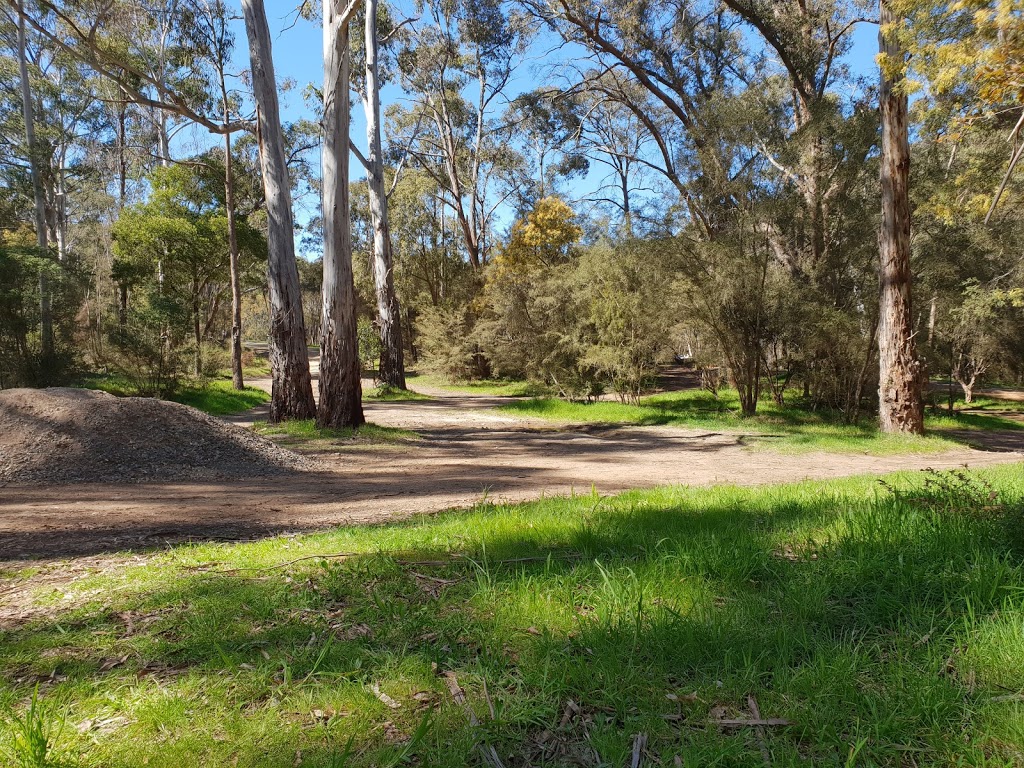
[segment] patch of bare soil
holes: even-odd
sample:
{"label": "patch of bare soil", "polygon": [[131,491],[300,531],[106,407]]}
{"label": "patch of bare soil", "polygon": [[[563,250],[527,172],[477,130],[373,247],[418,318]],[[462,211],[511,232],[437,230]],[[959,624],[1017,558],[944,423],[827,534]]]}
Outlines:
{"label": "patch of bare soil", "polygon": [[[516,501],[595,490],[603,494],[656,485],[764,484],[916,469],[978,466],[1024,461],[1024,431],[985,434],[1000,441],[986,450],[958,449],[939,454],[891,456],[751,451],[744,435],[663,427],[592,427],[553,424],[494,411],[494,407],[510,399],[430,391],[433,400],[366,403],[367,419],[379,425],[416,429],[421,439],[400,444],[376,445],[350,440],[326,441],[307,461],[239,427],[174,404],[125,400],[76,390],[60,396],[100,404],[105,417],[83,417],[79,407],[49,412],[52,391],[0,395],[0,478],[18,478],[0,489],[0,560],[80,558],[127,550],[144,550],[190,540],[241,540],[339,525],[388,522],[413,514],[470,506],[486,497],[493,501]],[[21,464],[11,465],[7,424],[14,418],[22,431]],[[39,445],[40,434],[65,441],[56,446]],[[257,411],[233,420],[241,425],[260,417]],[[61,484],[40,485],[39,477],[60,477]],[[185,425],[167,426],[168,414],[183,418]],[[48,426],[34,432],[33,418]],[[15,410],[6,405],[11,397],[20,404]],[[16,475],[19,465],[34,475]]]}
{"label": "patch of bare soil", "polygon": [[279,475],[310,466],[309,461],[245,429],[230,425],[186,405],[146,398],[118,398],[99,391],[68,388],[18,389],[0,391],[0,486],[14,481],[20,484],[134,483],[234,479]]}

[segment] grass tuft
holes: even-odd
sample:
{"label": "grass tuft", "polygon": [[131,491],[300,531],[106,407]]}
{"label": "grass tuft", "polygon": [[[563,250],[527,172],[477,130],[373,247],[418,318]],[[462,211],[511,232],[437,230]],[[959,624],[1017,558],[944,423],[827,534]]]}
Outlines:
{"label": "grass tuft", "polygon": [[27,707],[22,713],[10,705],[0,708],[0,724],[7,735],[6,740],[0,741],[0,753],[5,759],[7,765],[18,768],[59,768],[66,764],[61,759],[57,745],[64,728],[64,719],[44,705],[39,696],[38,683],[33,690]]}

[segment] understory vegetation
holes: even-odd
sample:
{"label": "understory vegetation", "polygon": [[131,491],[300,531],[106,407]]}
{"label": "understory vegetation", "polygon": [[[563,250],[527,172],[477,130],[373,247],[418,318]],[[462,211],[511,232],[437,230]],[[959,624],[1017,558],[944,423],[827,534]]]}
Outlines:
{"label": "understory vegetation", "polygon": [[19,750],[10,707],[54,735],[48,749],[55,766],[275,766],[466,765],[491,748],[507,765],[628,764],[638,743],[643,759],[667,765],[819,765],[1016,766],[1024,759],[1024,678],[1019,658],[1024,642],[1024,488],[1020,465],[979,472],[920,473],[762,488],[659,489],[606,498],[590,495],[510,506],[483,503],[473,510],[380,527],[343,529],[243,544],[177,546],[134,563],[84,565],[69,586],[36,589],[33,620],[0,630],[0,705],[6,712],[0,750]]}

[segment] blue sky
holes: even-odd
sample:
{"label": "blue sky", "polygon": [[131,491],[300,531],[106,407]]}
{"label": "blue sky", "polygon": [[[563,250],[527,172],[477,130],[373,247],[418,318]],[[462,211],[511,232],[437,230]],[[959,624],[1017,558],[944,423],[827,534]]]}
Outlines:
{"label": "blue sky", "polygon": [[[285,122],[307,117],[311,114],[303,102],[302,94],[306,84],[322,84],[322,34],[319,24],[297,18],[296,9],[299,0],[266,0],[267,15],[273,41],[275,66],[279,84],[289,80],[296,86],[281,96],[282,117]],[[845,60],[853,74],[873,81],[876,76],[877,25],[860,23],[852,33],[852,47]],[[539,68],[551,61],[527,65],[513,83],[511,96],[537,86]],[[248,52],[243,24],[239,19],[235,24],[236,43],[235,58],[236,71],[249,69]],[[366,148],[365,123],[360,106],[356,105],[352,113],[352,139],[362,149]],[[383,108],[402,98],[402,91],[396,86],[389,86],[382,93]],[[589,177],[577,183],[577,195],[585,194],[588,188],[596,189],[600,180]],[[303,223],[313,212],[297,205],[296,220]],[[414,15],[407,1],[399,3],[399,18]],[[201,131],[191,132],[190,140],[196,144],[209,143]],[[359,177],[361,170],[353,160],[353,178]],[[239,0],[232,0],[241,16]],[[358,35],[362,30],[352,30]]]}

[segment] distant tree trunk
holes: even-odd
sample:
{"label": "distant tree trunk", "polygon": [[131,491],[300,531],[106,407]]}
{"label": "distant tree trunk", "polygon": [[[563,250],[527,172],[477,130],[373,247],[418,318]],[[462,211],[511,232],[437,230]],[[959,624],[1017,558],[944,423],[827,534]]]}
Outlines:
{"label": "distant tree trunk", "polygon": [[[228,229],[229,251],[229,268],[232,299],[231,354],[232,382],[234,388],[238,390],[244,389],[242,362],[242,346],[241,295],[239,268],[239,255],[235,212],[234,207],[234,184],[232,159],[231,132],[225,132],[225,203]],[[225,112],[225,124],[229,120],[226,90],[224,94]]]}
{"label": "distant tree trunk", "polygon": [[921,368],[916,354],[911,307],[910,229],[911,219],[908,194],[910,163],[908,131],[908,98],[903,89],[905,54],[895,35],[887,33],[887,26],[898,21],[886,3],[882,0],[880,8],[881,29],[879,35],[881,60],[880,105],[882,132],[881,168],[880,172],[882,215],[879,235],[880,281],[879,343],[880,382],[879,387],[880,427],[883,432],[922,434],[924,430],[921,391]]}
{"label": "distant tree trunk", "polygon": [[[39,155],[35,137],[31,84],[29,78],[27,63],[27,38],[23,4],[19,4],[18,29],[17,35],[19,70],[24,126],[34,201],[34,221],[38,248],[42,257],[48,249],[46,207],[39,162]],[[39,277],[41,340],[41,350],[43,358],[49,358],[53,352],[53,329],[48,276],[41,269]]]}
{"label": "distant tree trunk", "polygon": [[193,331],[196,346],[194,356],[194,374],[198,379],[202,374],[202,340],[203,336],[201,322],[200,290],[198,284],[198,280],[194,278],[192,284],[192,309]]}
{"label": "distant tree trunk", "polygon": [[366,164],[370,210],[373,229],[373,267],[378,314],[378,327],[381,344],[379,379],[385,385],[400,389],[406,389],[400,305],[394,288],[392,247],[389,225],[380,124],[380,90],[378,60],[379,43],[377,25],[378,0],[365,0],[365,84],[364,107],[368,145],[368,152]]}
{"label": "distant tree trunk", "polygon": [[349,185],[349,158],[350,70],[348,20],[341,18],[336,0],[325,0],[323,8],[324,60],[324,135],[322,153],[322,198],[324,238],[321,335],[320,392],[317,419],[318,426],[334,428],[357,427],[364,422],[361,400],[361,371],[358,347],[354,283],[352,274]]}
{"label": "distant tree trunk", "polygon": [[257,105],[257,134],[268,218],[268,281],[270,305],[270,358],[273,377],[270,421],[312,418],[316,412],[311,383],[297,264],[295,259],[293,221],[284,136],[281,127],[270,36],[263,0],[241,0],[249,44],[253,87]]}

